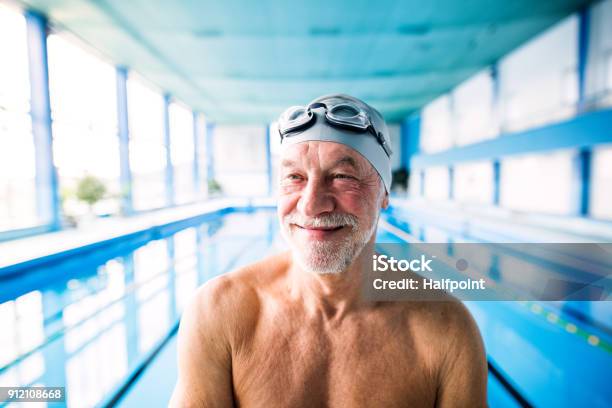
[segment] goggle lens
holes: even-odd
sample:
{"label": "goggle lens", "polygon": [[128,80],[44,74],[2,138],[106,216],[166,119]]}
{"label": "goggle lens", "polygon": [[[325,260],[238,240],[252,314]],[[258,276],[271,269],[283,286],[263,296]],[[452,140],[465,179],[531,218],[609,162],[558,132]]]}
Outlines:
{"label": "goggle lens", "polygon": [[366,130],[370,124],[368,117],[363,112],[353,105],[345,104],[334,105],[326,114],[328,120],[341,125],[356,128],[360,130]]}
{"label": "goggle lens", "polygon": [[313,115],[306,107],[300,106],[292,106],[285,111],[281,116],[278,123],[279,129],[282,135],[289,133],[297,129],[306,124],[312,119]]}

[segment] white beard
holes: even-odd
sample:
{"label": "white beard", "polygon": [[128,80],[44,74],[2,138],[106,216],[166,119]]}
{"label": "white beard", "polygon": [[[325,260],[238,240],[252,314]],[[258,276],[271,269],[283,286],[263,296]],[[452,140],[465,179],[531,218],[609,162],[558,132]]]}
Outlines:
{"label": "white beard", "polygon": [[[378,216],[370,226],[360,226],[356,217],[348,214],[331,214],[327,216],[306,220],[298,216],[291,214],[282,219],[281,230],[283,235],[290,245],[295,260],[302,269],[308,272],[320,274],[337,274],[345,271],[361,252],[376,230]],[[291,235],[291,223],[319,227],[328,227],[343,226],[351,229],[348,235],[341,240],[310,240],[303,244],[295,242]]]}

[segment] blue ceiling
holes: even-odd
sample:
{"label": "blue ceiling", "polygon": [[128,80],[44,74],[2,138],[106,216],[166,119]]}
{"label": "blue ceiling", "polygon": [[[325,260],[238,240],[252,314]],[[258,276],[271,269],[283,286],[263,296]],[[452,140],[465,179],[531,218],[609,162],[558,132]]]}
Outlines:
{"label": "blue ceiling", "polygon": [[326,1],[238,0],[211,1],[181,0],[21,0],[25,8],[32,8],[47,15],[54,29],[70,31],[115,63],[131,68],[162,89],[200,111],[217,123],[264,123],[275,119],[286,106],[304,103],[322,94],[336,92],[348,93],[364,99],[375,106],[392,122],[399,121],[404,117],[509,52],[535,35],[589,2],[576,0],[543,1],[521,0],[431,0]]}

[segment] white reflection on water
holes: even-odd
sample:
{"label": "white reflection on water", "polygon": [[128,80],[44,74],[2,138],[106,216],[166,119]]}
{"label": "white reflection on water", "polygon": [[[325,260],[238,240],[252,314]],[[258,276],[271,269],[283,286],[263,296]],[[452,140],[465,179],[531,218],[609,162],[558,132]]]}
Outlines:
{"label": "white reflection on water", "polygon": [[126,330],[124,323],[116,323],[108,330],[103,333],[72,356],[66,362],[66,392],[68,405],[72,407],[78,407],[93,406],[100,401],[127,372]]}
{"label": "white reflection on water", "polygon": [[138,312],[138,348],[140,352],[145,352],[151,347],[168,331],[170,323],[170,303],[168,289],[162,291],[145,302],[140,305]]}
{"label": "white reflection on water", "polygon": [[97,292],[81,298],[64,307],[62,317],[64,325],[67,330],[64,336],[66,351],[71,353],[96,336],[102,330],[124,315],[124,306],[121,302],[114,303],[125,294],[125,276],[124,265],[118,260],[110,260],[100,267],[98,273],[105,282],[105,286]]}
{"label": "white reflection on water", "polygon": [[168,277],[166,273],[169,265],[167,240],[157,240],[150,242],[144,246],[134,251],[134,272],[135,282],[140,285],[137,291],[137,300],[141,301],[146,299],[168,284]]}
{"label": "white reflection on water", "polygon": [[[44,335],[42,299],[41,291],[33,291],[19,297],[13,301],[9,301],[0,305],[0,344],[0,366],[6,365],[25,352],[30,351],[44,341]],[[45,363],[40,353],[35,353],[6,371],[0,375],[0,384],[13,385],[29,384],[35,381],[44,373]]]}
{"label": "white reflection on water", "polygon": [[198,283],[198,277],[197,232],[196,228],[189,228],[174,234],[174,271],[176,275],[175,280],[175,294],[176,310],[181,311],[197,287]]}

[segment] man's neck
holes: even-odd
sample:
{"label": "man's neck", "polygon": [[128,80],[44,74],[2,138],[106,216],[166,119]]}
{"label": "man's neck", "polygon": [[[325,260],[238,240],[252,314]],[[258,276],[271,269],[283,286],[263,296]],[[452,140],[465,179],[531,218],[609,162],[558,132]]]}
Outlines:
{"label": "man's neck", "polygon": [[303,301],[305,309],[309,314],[317,314],[329,321],[339,321],[352,312],[370,304],[362,299],[362,277],[369,269],[374,251],[374,240],[371,240],[345,271],[338,273],[320,274],[304,271],[294,262],[290,269],[289,278],[290,282],[289,287],[292,297],[299,298]]}

